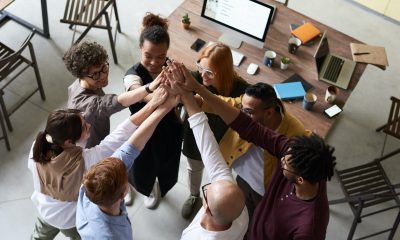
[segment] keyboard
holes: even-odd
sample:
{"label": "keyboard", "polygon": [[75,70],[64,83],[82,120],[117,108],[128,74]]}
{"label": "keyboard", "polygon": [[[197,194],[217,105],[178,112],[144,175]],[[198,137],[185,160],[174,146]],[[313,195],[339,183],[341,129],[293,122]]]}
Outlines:
{"label": "keyboard", "polygon": [[342,67],[345,61],[340,58],[333,56],[331,56],[328,65],[324,74],[323,78],[332,82],[336,82],[341,71]]}

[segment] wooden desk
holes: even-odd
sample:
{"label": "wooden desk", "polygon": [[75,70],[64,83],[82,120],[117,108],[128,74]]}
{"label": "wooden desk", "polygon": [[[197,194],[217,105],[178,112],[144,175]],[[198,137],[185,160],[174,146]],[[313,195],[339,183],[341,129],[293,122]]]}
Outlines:
{"label": "wooden desk", "polygon": [[[286,104],[286,108],[303,122],[306,128],[312,130],[325,138],[335,120],[336,119],[329,119],[322,112],[331,105],[324,101],[325,92],[329,84],[317,80],[316,66],[313,57],[317,44],[310,46],[301,46],[295,55],[289,54],[287,44],[290,34],[289,24],[294,23],[301,23],[303,20],[311,22],[322,31],[327,30],[329,42],[330,50],[335,53],[351,59],[350,42],[360,42],[342,33],[282,5],[270,0],[264,0],[263,2],[272,4],[277,6],[277,12],[275,18],[268,31],[265,47],[273,50],[278,54],[275,62],[275,66],[271,69],[262,64],[262,59],[266,49],[260,49],[244,42],[240,48],[235,50],[244,54],[245,58],[239,67],[235,67],[235,70],[245,79],[250,83],[263,82],[271,84],[282,82],[294,73],[298,73],[300,75],[314,86],[313,92],[317,94],[318,99],[312,111],[307,111],[302,108],[302,100]],[[201,8],[203,0],[185,0],[169,17],[170,25],[169,30],[171,41],[169,53],[169,57],[181,61],[191,69],[195,69],[195,63],[200,54],[190,49],[191,44],[198,38],[208,41],[216,41],[221,33],[211,27],[204,21],[200,21]],[[337,98],[337,105],[343,107],[349,96],[356,86],[366,66],[367,65],[358,63],[349,86],[348,90],[341,90]],[[181,25],[181,18],[184,13],[188,13],[191,20],[191,29],[185,31]],[[287,70],[281,70],[279,66],[281,56],[290,56],[292,63]],[[258,64],[260,68],[256,75],[250,75],[246,73],[247,66],[252,62]]]}
{"label": "wooden desk", "polygon": [[31,30],[35,29],[37,33],[45,37],[46,38],[50,38],[49,26],[48,22],[47,1],[48,0],[41,0],[41,4],[42,18],[43,29],[40,28],[13,14],[4,10],[5,11],[2,10],[15,0],[0,0],[0,26],[5,22],[9,20],[12,20],[27,28]]}

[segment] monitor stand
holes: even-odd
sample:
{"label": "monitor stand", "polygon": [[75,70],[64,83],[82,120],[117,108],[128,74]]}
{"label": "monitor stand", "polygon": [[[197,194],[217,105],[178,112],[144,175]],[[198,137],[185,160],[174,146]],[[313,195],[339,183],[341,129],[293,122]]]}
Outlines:
{"label": "monitor stand", "polygon": [[241,46],[242,40],[239,39],[229,34],[224,33],[219,37],[218,41],[223,43],[233,48],[239,49],[238,48]]}

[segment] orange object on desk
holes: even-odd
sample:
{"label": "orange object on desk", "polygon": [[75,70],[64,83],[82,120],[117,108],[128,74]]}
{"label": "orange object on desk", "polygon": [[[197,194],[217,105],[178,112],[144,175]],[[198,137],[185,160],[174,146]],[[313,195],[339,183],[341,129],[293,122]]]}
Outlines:
{"label": "orange object on desk", "polygon": [[315,27],[312,23],[308,22],[304,24],[292,31],[292,35],[293,35],[301,40],[302,44],[304,44],[316,37],[321,33],[319,29]]}

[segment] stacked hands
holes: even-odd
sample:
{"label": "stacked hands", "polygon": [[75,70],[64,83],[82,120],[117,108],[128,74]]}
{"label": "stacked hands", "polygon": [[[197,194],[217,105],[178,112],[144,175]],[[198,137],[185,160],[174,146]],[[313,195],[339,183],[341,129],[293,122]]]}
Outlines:
{"label": "stacked hands", "polygon": [[201,86],[195,79],[190,72],[184,65],[173,60],[167,60],[167,66],[163,67],[162,72],[158,76],[151,84],[150,88],[152,89],[157,88],[154,91],[152,100],[149,103],[153,104],[156,107],[164,107],[172,109],[179,103],[182,102],[183,98],[188,99],[194,99],[192,92],[196,92],[196,89]]}

